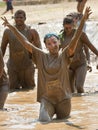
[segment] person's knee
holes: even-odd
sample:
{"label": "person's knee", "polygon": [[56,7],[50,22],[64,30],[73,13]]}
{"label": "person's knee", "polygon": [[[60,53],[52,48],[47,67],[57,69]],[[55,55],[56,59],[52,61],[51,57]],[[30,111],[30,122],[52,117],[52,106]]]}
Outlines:
{"label": "person's knee", "polygon": [[51,119],[47,111],[42,111],[44,110],[40,111],[39,120],[39,121],[44,122],[50,122],[51,120]]}
{"label": "person's knee", "polygon": [[48,107],[49,109],[49,103],[44,99],[42,99],[40,108],[39,121],[44,122],[50,122],[52,120],[52,116],[50,116],[49,111]]}
{"label": "person's knee", "polygon": [[48,112],[43,105],[41,105],[39,118],[39,121],[44,122],[50,122],[51,120],[50,116],[49,116]]}

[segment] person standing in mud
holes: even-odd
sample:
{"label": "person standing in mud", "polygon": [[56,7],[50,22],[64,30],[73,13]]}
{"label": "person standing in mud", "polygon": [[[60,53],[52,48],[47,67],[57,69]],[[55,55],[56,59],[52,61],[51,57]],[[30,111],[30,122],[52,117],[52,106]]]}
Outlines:
{"label": "person standing in mud", "polygon": [[[82,32],[82,33],[79,39],[77,47],[75,53],[73,57],[73,59],[69,67],[69,74],[71,86],[72,93],[74,93],[76,89],[77,93],[84,93],[84,86],[85,78],[87,73],[87,69],[89,66],[90,60],[90,56],[88,52],[86,53],[84,52],[87,51],[88,51],[88,48],[92,51],[97,55],[97,49],[92,45],[87,36],[86,33]],[[63,30],[59,35],[61,43],[60,48],[64,49],[71,41],[76,31],[76,29],[74,29],[74,23],[73,18],[69,17],[65,17],[63,21],[63,28],[64,28]],[[88,60],[88,64],[87,62]],[[84,50],[85,48],[85,51]]]}
{"label": "person standing in mud", "polygon": [[11,11],[11,14],[13,14],[13,3],[12,5],[13,0],[2,0],[5,1],[6,5],[6,9],[2,15],[6,14],[8,11]]}
{"label": "person standing in mud", "polygon": [[86,3],[88,1],[86,0],[75,0],[78,2],[77,7],[77,11],[82,14]]}
{"label": "person standing in mud", "polygon": [[[34,74],[35,70],[34,63],[32,61],[32,54],[25,49],[21,44],[15,35],[7,28],[8,29],[5,29],[2,39],[1,47],[3,55],[4,57],[6,49],[8,44],[9,44],[9,59],[7,63],[9,79],[10,90],[12,91],[16,89],[20,89],[20,85],[22,88],[23,89],[33,89],[35,87]],[[17,10],[14,16],[15,23],[15,27],[33,44],[37,47],[41,48],[40,40],[38,32],[34,29],[32,29],[28,26],[25,24],[26,16],[25,12],[22,10]]]}
{"label": "person standing in mud", "polygon": [[4,63],[1,49],[0,47],[0,110],[3,110],[4,109],[4,105],[7,97],[8,96],[9,86],[8,79],[4,69]]}
{"label": "person standing in mud", "polygon": [[[73,56],[78,42],[77,42],[81,34],[83,26],[88,17],[91,13],[90,7],[87,7],[84,15],[81,21],[80,25],[75,34],[73,38],[68,45],[62,52],[59,52],[59,46],[60,42],[59,37],[55,34],[50,33],[45,35],[44,40],[45,45],[48,51],[47,53],[36,47],[30,42],[27,39],[27,38],[22,35],[15,27],[11,25],[5,17],[1,19],[4,21],[3,25],[9,27],[9,28],[14,34],[20,42],[24,47],[26,49],[31,53],[32,53],[32,59],[37,66],[38,70],[38,78],[37,97],[37,101],[40,102],[40,109],[39,120],[43,122],[48,122],[52,121],[53,115],[56,114],[57,118],[57,119],[61,119],[68,118],[70,114],[71,108],[71,100],[72,94],[70,89],[70,85],[68,73],[69,70],[68,67],[70,64],[71,60]],[[97,53],[98,56],[98,50],[96,53]]]}

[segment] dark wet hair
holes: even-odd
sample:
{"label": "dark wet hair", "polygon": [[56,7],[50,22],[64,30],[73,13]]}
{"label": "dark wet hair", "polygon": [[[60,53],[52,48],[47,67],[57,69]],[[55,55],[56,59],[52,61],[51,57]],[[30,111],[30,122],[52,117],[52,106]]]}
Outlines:
{"label": "dark wet hair", "polygon": [[73,24],[74,22],[72,17],[68,16],[66,16],[63,20],[63,26],[66,24]]}
{"label": "dark wet hair", "polygon": [[84,15],[78,12],[72,12],[66,15],[68,17],[73,17],[71,18],[75,19],[73,18],[78,19],[80,20],[82,17]]}
{"label": "dark wet hair", "polygon": [[18,14],[23,14],[23,15],[26,19],[26,14],[24,10],[17,10],[14,15],[14,17]]}
{"label": "dark wet hair", "polygon": [[46,39],[52,37],[53,36],[57,38],[59,41],[59,38],[57,34],[53,33],[49,33],[45,35],[44,38],[44,43],[46,43]]}

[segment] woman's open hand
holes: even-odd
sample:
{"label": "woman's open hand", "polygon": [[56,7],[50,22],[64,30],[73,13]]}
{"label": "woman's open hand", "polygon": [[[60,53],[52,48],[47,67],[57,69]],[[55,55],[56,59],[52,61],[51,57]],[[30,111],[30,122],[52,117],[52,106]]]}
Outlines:
{"label": "woman's open hand", "polygon": [[86,7],[84,15],[84,19],[87,20],[89,18],[90,14],[92,14],[91,8],[90,7]]}

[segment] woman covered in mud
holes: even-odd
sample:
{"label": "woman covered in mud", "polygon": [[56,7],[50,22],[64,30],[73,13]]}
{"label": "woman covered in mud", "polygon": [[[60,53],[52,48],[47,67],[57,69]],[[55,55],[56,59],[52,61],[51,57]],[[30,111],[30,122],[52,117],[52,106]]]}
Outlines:
{"label": "woman covered in mud", "polygon": [[85,22],[91,13],[90,7],[87,7],[85,11],[85,13],[81,21],[80,25],[75,34],[69,45],[61,52],[59,52],[59,46],[60,42],[58,36],[55,34],[50,33],[45,35],[44,40],[45,45],[47,49],[49,52],[48,53],[44,52],[40,49],[31,44],[16,28],[9,23],[5,17],[1,19],[4,21],[3,25],[9,27],[10,30],[15,34],[17,38],[24,47],[31,53],[32,53],[32,59],[35,63],[37,66],[38,70],[38,74],[37,101],[40,102],[40,109],[39,120],[42,122],[51,122],[54,115],[55,113],[57,117],[57,119],[63,119],[69,117],[71,110],[71,99],[72,95],[71,94],[69,78],[68,73],[68,67],[74,54],[77,44],[77,42],[81,34],[83,26]]}

